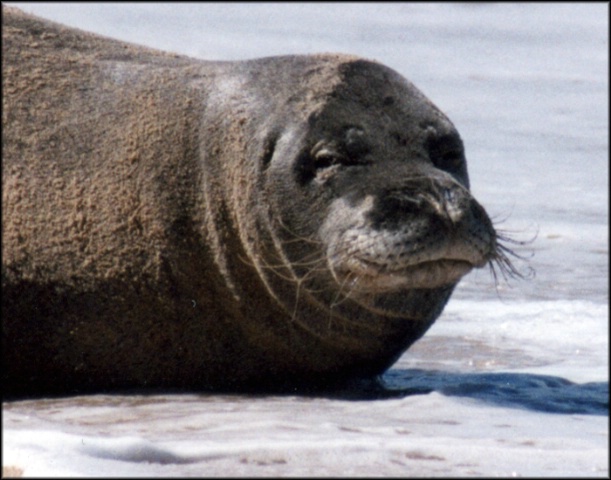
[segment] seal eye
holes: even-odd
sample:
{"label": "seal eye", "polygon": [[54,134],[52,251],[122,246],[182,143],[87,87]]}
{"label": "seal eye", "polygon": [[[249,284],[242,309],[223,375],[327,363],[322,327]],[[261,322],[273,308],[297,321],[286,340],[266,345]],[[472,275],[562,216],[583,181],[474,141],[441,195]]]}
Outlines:
{"label": "seal eye", "polygon": [[337,169],[344,161],[344,157],[335,151],[327,147],[315,148],[310,151],[303,151],[300,156],[295,169],[296,175],[296,179],[302,186],[315,178],[322,178],[326,179],[330,178]]}
{"label": "seal eye", "polygon": [[342,144],[338,145],[334,142],[320,141],[312,149],[302,151],[298,158],[295,169],[296,177],[297,182],[302,185],[316,178],[320,182],[326,182],[340,172],[342,168],[356,167],[366,165],[369,160],[358,155],[352,155]]}
{"label": "seal eye", "polygon": [[322,169],[330,167],[336,164],[343,163],[342,160],[343,157],[336,152],[333,151],[326,148],[323,148],[314,155],[315,161],[315,169]]}

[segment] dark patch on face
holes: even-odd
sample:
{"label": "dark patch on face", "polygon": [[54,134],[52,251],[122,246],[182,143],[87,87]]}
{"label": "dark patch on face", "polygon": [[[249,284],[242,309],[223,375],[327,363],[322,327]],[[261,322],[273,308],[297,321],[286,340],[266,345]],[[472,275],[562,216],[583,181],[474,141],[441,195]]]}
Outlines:
{"label": "dark patch on face", "polygon": [[459,136],[455,134],[444,134],[440,136],[434,135],[429,136],[425,143],[425,147],[428,151],[431,162],[438,168],[451,173],[457,171],[462,168],[465,162],[464,148],[461,140]]}
{"label": "dark patch on face", "polygon": [[400,133],[396,131],[394,131],[390,133],[390,134],[393,139],[399,146],[403,147],[408,146],[409,142],[408,138],[404,136]]}
{"label": "dark patch on face", "polygon": [[347,155],[353,158],[361,158],[370,153],[371,147],[365,136],[365,132],[359,127],[353,126],[355,127],[347,127],[345,134],[345,143],[344,148]]}
{"label": "dark patch on face", "polygon": [[379,196],[375,206],[368,215],[370,221],[373,229],[377,230],[388,229],[395,229],[399,225],[407,222],[410,217],[415,217],[421,214],[421,207],[417,202],[401,201],[395,196],[385,195]]}
{"label": "dark patch on face", "polygon": [[295,163],[295,177],[296,181],[301,187],[313,179],[315,175],[316,167],[315,163],[311,156],[310,150],[311,149],[307,148],[301,151]]}
{"label": "dark patch on face", "polygon": [[[424,132],[424,150],[433,166],[452,175],[462,183],[468,187],[468,181],[466,173],[466,160],[462,141],[456,132],[438,133],[437,127],[432,124],[424,123],[419,126]],[[390,131],[390,137],[398,146],[402,148],[421,145],[421,138],[413,137],[406,133],[402,133],[398,131]]]}
{"label": "dark patch on face", "polygon": [[274,154],[279,135],[279,131],[272,131],[266,138],[264,143],[263,152],[261,159],[262,170],[265,170],[271,162],[271,160]]}
{"label": "dark patch on face", "polygon": [[367,216],[373,229],[378,230],[386,229],[389,230],[394,230],[405,224],[410,223],[417,219],[427,217],[429,224],[426,229],[433,228],[444,229],[443,225],[441,221],[437,219],[433,209],[420,193],[422,192],[431,193],[427,191],[431,182],[427,181],[418,181],[408,186],[407,185],[402,188],[394,188],[379,192],[376,196],[376,201],[374,206]]}
{"label": "dark patch on face", "polygon": [[387,107],[391,106],[395,103],[395,99],[393,97],[389,96],[388,96],[383,99],[383,106]]}

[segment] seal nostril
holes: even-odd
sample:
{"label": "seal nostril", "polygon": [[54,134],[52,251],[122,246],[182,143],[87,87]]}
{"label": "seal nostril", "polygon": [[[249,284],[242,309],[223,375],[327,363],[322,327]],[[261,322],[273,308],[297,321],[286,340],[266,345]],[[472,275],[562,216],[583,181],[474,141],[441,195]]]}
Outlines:
{"label": "seal nostril", "polygon": [[450,204],[455,204],[456,202],[456,198],[457,196],[453,188],[444,188],[443,191],[443,199],[445,203]]}

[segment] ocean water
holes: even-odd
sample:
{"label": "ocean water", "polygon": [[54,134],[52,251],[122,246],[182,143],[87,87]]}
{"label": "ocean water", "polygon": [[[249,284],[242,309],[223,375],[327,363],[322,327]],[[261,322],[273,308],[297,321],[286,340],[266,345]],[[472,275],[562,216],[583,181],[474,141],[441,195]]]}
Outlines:
{"label": "ocean water", "polygon": [[487,269],[469,274],[460,284],[440,319],[383,377],[389,389],[397,393],[384,398],[188,395],[96,396],[3,403],[3,464],[26,476],[259,476],[263,475],[356,476],[570,476],[609,477],[608,379],[609,315],[609,8],[606,3],[324,4],[137,4],[19,3],[19,8],[52,20],[127,41],[206,59],[242,59],[292,53],[345,52],[379,60],[409,78],[454,121],[466,146],[472,190],[500,228],[517,240],[531,240],[515,250],[527,259],[515,263],[530,278],[495,281]]}

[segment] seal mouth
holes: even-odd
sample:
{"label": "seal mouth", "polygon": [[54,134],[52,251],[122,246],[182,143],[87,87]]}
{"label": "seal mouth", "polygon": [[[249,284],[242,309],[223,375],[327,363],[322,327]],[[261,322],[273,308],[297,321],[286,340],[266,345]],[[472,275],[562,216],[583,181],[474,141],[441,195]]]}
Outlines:
{"label": "seal mouth", "polygon": [[348,290],[348,297],[352,294],[367,294],[388,293],[411,289],[433,289],[451,285],[457,281],[477,266],[465,260],[449,259],[441,259],[425,261],[395,269],[381,266],[359,258],[359,268],[352,268],[348,270],[333,271],[336,280],[343,289]]}

